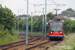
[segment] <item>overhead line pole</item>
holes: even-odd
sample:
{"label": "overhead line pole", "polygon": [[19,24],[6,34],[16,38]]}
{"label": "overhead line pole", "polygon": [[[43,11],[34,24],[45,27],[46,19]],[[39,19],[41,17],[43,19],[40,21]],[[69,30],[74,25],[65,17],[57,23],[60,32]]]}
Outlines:
{"label": "overhead line pole", "polygon": [[44,35],[44,7],[43,9],[43,15],[42,26],[42,35]]}
{"label": "overhead line pole", "polygon": [[22,9],[18,9],[18,33],[19,31],[19,10],[24,10]]}
{"label": "overhead line pole", "polygon": [[32,14],[33,14],[31,11],[31,35],[32,33],[33,26],[32,25],[33,22],[32,17],[33,17]]}
{"label": "overhead line pole", "polygon": [[[32,3],[28,2],[31,6],[32,5],[34,5]],[[26,0],[25,1],[27,2]]]}
{"label": "overhead line pole", "polygon": [[[15,21],[15,33],[16,31],[16,19]],[[15,16],[15,18],[16,18],[16,17]]]}
{"label": "overhead line pole", "polygon": [[23,34],[23,23],[22,25],[22,36]]}
{"label": "overhead line pole", "polygon": [[27,0],[27,13],[26,24],[26,45],[28,45],[28,5],[29,7],[28,2],[30,0]]}
{"label": "overhead line pole", "polygon": [[45,40],[46,38],[46,16],[47,4],[47,0],[45,0]]}
{"label": "overhead line pole", "polygon": [[19,31],[19,8],[18,10],[18,33]]}

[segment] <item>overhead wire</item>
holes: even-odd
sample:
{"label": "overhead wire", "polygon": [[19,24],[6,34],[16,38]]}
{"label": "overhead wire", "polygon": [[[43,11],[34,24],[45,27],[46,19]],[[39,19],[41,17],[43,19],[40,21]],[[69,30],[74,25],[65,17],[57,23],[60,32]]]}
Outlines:
{"label": "overhead wire", "polygon": [[[34,4],[33,4],[29,2],[27,2],[31,5],[34,6],[34,11],[36,14],[36,6],[38,5]],[[41,1],[35,3],[39,3],[45,0],[41,0]],[[40,4],[41,6],[46,4]],[[47,4],[50,5],[54,5],[52,4]],[[54,1],[53,2],[57,5]],[[26,2],[28,1],[26,0],[25,0]]]}
{"label": "overhead wire", "polygon": [[[33,6],[34,6],[34,12],[36,12],[36,5],[29,2],[28,3]],[[37,2],[38,3],[42,2],[44,0]],[[26,0],[25,0],[26,2],[28,1]]]}
{"label": "overhead wire", "polygon": [[65,6],[65,4],[58,4],[53,0],[52,0],[53,2],[57,7],[56,8],[59,6]]}
{"label": "overhead wire", "polygon": [[[36,6],[38,5],[34,4],[33,3],[34,7],[34,11],[36,14]],[[42,0],[35,3],[39,3],[45,0]]]}
{"label": "overhead wire", "polygon": [[55,5],[57,5],[55,1],[53,0],[51,1],[53,1]]}
{"label": "overhead wire", "polygon": [[35,3],[39,3],[45,0],[41,0],[41,1]]}
{"label": "overhead wire", "polygon": [[[33,6],[34,6],[34,13],[36,9],[35,6],[35,5],[29,2],[28,3]],[[25,0],[26,2],[28,1],[26,0]]]}
{"label": "overhead wire", "polygon": [[[34,6],[32,3],[28,2],[29,4]],[[25,0],[26,2],[28,1],[26,0]]]}
{"label": "overhead wire", "polygon": [[59,4],[55,4],[57,3],[53,0],[52,0],[57,7],[55,8],[57,8]]}
{"label": "overhead wire", "polygon": [[[58,4],[53,0],[51,1],[58,7],[59,4]],[[49,0],[49,1],[50,1],[51,0]]]}

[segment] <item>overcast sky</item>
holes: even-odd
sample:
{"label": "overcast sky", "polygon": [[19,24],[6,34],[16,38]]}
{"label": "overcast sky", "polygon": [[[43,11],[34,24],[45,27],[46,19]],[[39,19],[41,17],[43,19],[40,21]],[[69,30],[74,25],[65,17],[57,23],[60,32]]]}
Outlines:
{"label": "overcast sky", "polygon": [[[1,3],[4,8],[5,6],[12,10],[13,13],[17,15],[18,15],[18,9],[22,9],[24,10],[19,10],[19,14],[21,15],[22,14],[27,14],[27,10],[26,12],[27,8],[27,5],[26,7],[27,3],[25,0],[0,0],[0,5]],[[57,12],[60,13],[64,10],[68,8],[71,8],[75,10],[75,0],[54,0],[55,2],[56,3],[61,5],[59,6],[58,9],[61,9]],[[46,6],[45,5],[41,6],[37,6],[35,8],[33,5],[29,4],[29,14],[30,16],[32,11],[33,13],[35,10],[38,11],[42,11],[42,8]],[[58,6],[54,5],[47,5],[47,13],[50,12],[54,13],[55,15],[55,11],[52,9],[54,9]],[[45,0],[29,0],[30,3],[35,4],[45,4]],[[55,3],[51,0],[47,0],[47,4],[53,4]],[[41,12],[37,13],[32,14],[34,15],[41,15],[43,13]],[[65,4],[65,6],[64,6],[61,4]]]}

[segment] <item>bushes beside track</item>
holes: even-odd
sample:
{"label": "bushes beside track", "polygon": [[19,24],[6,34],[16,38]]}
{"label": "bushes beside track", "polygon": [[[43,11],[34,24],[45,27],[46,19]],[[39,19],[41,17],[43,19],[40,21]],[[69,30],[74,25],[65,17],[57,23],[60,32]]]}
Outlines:
{"label": "bushes beside track", "polygon": [[20,37],[18,33],[15,33],[13,28],[12,27],[12,31],[11,31],[13,35],[11,35],[10,31],[8,29],[4,29],[5,27],[5,25],[1,24],[0,25],[0,45],[6,43],[16,40],[18,40]]}
{"label": "bushes beside track", "polygon": [[19,37],[18,33],[13,34],[15,35],[5,35],[4,37],[0,37],[0,45],[6,43],[8,43],[12,41],[20,39],[20,35]]}
{"label": "bushes beside track", "polygon": [[20,38],[19,34],[18,34],[14,32],[14,28],[13,28],[15,24],[15,19],[14,21],[15,17],[15,16],[11,10],[5,6],[6,7],[2,7],[1,3],[0,6],[0,44],[7,43],[14,40],[18,40]]}
{"label": "bushes beside track", "polygon": [[[39,16],[41,17],[35,18],[34,16],[32,17],[33,21],[32,25],[33,23],[33,32],[38,32],[42,32],[42,25],[43,15]],[[23,29],[26,30],[26,18],[24,19],[19,18],[19,30],[22,30],[22,25],[23,27]],[[55,15],[50,12],[47,14],[47,22],[51,19],[53,19]],[[31,29],[31,16],[29,16],[28,25],[28,30],[30,33]],[[17,31],[18,29],[18,17],[16,17],[16,21]],[[44,14],[44,19],[45,19],[45,15]],[[44,21],[45,24],[45,20]],[[47,29],[48,31],[48,28]],[[40,33],[40,34],[41,34],[42,33]]]}
{"label": "bushes beside track", "polygon": [[[33,17],[33,24],[32,22],[33,26],[33,32],[42,32],[42,17],[35,19],[37,18]],[[23,27],[24,32],[26,29],[26,19],[21,19],[20,17],[19,22],[19,30],[22,30],[22,25]],[[31,32],[31,17],[29,15],[28,27],[29,32]],[[18,18],[16,16],[16,20],[17,26],[16,24],[17,27],[17,31],[18,29]]]}
{"label": "bushes beside track", "polygon": [[[75,21],[73,20],[68,20],[64,18],[61,18],[64,20],[65,24],[64,29],[65,27],[65,34],[72,33],[74,33],[75,31]],[[42,32],[42,17],[41,17],[37,19],[34,17],[33,18],[33,32]],[[20,21],[19,25],[19,29],[22,30],[22,26],[23,24],[23,29],[26,30],[26,21],[25,23],[26,19],[20,19],[19,23]],[[29,33],[31,30],[31,17],[29,17]],[[47,33],[48,31],[48,25],[47,27]],[[18,26],[18,25],[17,24],[17,26]]]}
{"label": "bushes beside track", "polygon": [[75,20],[68,20],[64,18],[61,19],[63,19],[65,23],[65,27],[63,28],[65,28],[65,32],[66,34],[70,33],[74,33],[75,31]]}

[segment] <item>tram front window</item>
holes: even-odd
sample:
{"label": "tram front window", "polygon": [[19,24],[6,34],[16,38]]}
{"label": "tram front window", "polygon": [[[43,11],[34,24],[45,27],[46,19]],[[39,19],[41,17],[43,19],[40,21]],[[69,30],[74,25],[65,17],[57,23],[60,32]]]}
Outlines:
{"label": "tram front window", "polygon": [[61,22],[51,22],[50,25],[50,30],[53,31],[62,31],[63,23]]}

